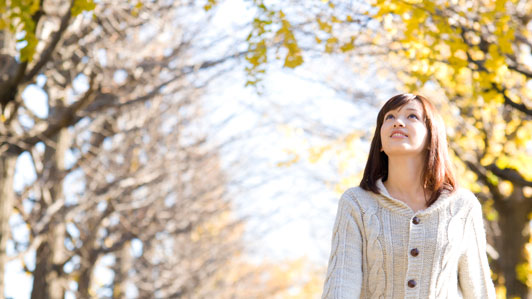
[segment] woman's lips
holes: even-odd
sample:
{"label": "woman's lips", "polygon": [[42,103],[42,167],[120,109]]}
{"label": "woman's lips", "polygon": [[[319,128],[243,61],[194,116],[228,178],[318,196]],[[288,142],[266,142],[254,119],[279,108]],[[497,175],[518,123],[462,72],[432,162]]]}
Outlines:
{"label": "woman's lips", "polygon": [[409,136],[401,132],[393,132],[391,136],[389,137],[394,138],[406,138]]}

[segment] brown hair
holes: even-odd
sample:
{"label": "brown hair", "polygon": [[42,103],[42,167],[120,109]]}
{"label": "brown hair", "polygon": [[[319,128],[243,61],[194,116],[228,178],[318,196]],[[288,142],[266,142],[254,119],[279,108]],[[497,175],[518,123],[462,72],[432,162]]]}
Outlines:
{"label": "brown hair", "polygon": [[369,154],[363,177],[359,186],[365,190],[380,194],[379,190],[376,184],[377,180],[381,178],[386,181],[388,174],[388,156],[380,150],[382,147],[381,136],[380,132],[386,113],[402,106],[411,101],[417,100],[422,104],[425,115],[425,122],[427,130],[427,142],[428,150],[425,161],[425,167],[422,174],[422,181],[425,189],[430,191],[432,194],[426,205],[429,206],[434,203],[444,190],[452,192],[456,189],[456,184],[448,152],[445,128],[443,121],[433,105],[428,99],[420,95],[406,94],[399,94],[389,99],[380,110],[377,119],[377,125],[371,145]]}

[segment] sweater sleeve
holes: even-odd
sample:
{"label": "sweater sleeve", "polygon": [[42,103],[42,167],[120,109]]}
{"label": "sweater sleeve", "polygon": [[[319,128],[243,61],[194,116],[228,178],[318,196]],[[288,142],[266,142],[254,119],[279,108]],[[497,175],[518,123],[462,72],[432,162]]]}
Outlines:
{"label": "sweater sleeve", "polygon": [[481,206],[477,199],[475,198],[473,207],[468,218],[468,224],[466,238],[467,245],[464,252],[459,261],[459,280],[461,289],[465,299],[487,298],[491,299],[495,299],[496,295],[493,283],[491,279],[490,271],[486,251],[486,236],[484,226]]}
{"label": "sweater sleeve", "polygon": [[331,249],[327,272],[323,290],[322,299],[338,299],[349,298],[351,299],[360,298],[362,283],[362,239],[360,230],[354,218],[355,213],[359,212],[358,209],[355,211],[353,200],[350,196],[348,190],[340,198],[332,235]]}

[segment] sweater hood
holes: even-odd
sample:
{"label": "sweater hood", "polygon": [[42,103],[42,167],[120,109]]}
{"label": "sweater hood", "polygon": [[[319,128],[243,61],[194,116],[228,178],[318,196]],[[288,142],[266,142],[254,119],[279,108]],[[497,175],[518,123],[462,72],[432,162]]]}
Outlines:
{"label": "sweater hood", "polygon": [[384,206],[402,214],[411,216],[415,214],[421,216],[430,214],[436,211],[449,205],[452,200],[453,196],[455,192],[450,192],[446,190],[442,191],[442,192],[436,201],[430,206],[422,210],[415,212],[404,202],[395,198],[391,196],[386,188],[383,183],[382,178],[380,178],[375,182],[380,192],[381,197],[384,202]]}

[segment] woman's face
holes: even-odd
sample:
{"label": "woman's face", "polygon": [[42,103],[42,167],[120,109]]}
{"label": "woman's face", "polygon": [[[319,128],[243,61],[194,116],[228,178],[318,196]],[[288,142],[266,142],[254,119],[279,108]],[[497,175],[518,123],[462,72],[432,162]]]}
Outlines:
{"label": "woman's face", "polygon": [[382,126],[380,132],[381,137],[382,149],[388,156],[395,155],[419,155],[427,148],[427,129],[424,121],[425,117],[422,104],[418,100],[414,100],[394,110],[390,110],[385,114]]}

